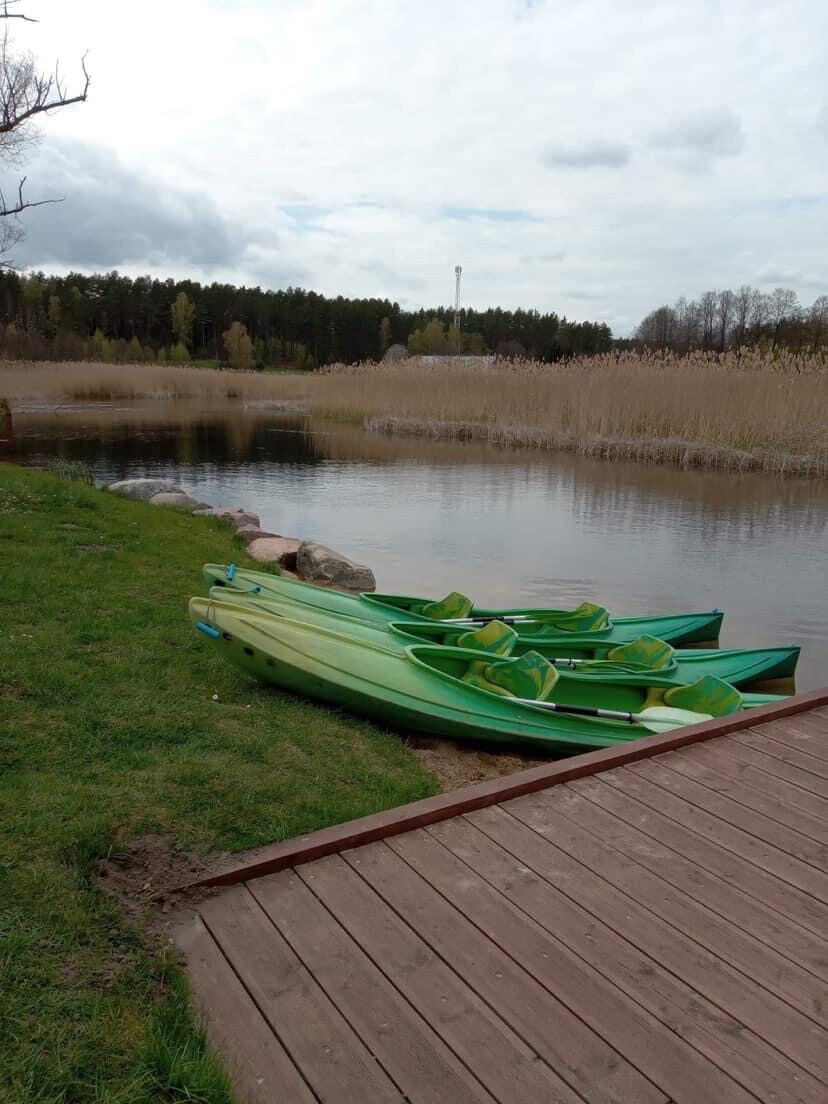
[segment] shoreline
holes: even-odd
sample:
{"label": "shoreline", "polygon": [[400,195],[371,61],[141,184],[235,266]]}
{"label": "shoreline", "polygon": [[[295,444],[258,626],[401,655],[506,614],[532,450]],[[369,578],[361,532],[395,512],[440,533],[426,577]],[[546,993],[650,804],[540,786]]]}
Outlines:
{"label": "shoreline", "polygon": [[464,442],[480,442],[502,449],[541,451],[545,452],[564,451],[596,459],[650,463],[690,470],[754,472],[788,478],[824,478],[828,471],[815,457],[762,449],[745,450],[675,438],[652,441],[621,437],[579,436],[567,432],[522,425],[501,425],[472,421],[444,421],[401,416],[374,415],[364,419],[363,426],[366,432],[384,435]]}

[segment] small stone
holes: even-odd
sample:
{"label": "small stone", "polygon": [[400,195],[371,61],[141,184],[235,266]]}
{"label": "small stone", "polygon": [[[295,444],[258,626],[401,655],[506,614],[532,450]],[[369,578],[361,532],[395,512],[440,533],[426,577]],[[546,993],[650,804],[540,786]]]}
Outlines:
{"label": "small stone", "polygon": [[297,569],[300,576],[307,581],[337,586],[347,589],[362,591],[371,591],[375,589],[376,583],[373,572],[365,565],[354,562],[342,554],[315,542],[305,541],[300,544],[297,553]]}

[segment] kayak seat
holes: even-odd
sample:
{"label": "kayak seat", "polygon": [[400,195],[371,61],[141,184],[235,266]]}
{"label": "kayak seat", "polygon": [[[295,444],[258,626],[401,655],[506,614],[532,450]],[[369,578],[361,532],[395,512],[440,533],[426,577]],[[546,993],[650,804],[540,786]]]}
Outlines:
{"label": "kayak seat", "polygon": [[[546,700],[557,682],[559,673],[549,661],[537,652],[529,651],[519,658],[498,660],[492,663],[479,662],[469,666],[479,668],[472,674],[475,680],[473,684],[503,695],[534,700]],[[467,677],[464,681],[473,681]]]}
{"label": "kayak seat", "polygon": [[662,669],[670,664],[675,650],[667,643],[652,636],[643,635],[635,640],[614,648],[607,653],[607,660],[635,664],[652,670]]}
{"label": "kayak seat", "polygon": [[590,602],[584,602],[569,614],[562,613],[553,620],[544,620],[546,630],[577,632],[595,631],[605,628],[609,625],[609,613],[605,608]]}
{"label": "kayak seat", "polygon": [[476,630],[467,632],[458,637],[456,641],[456,647],[473,649],[499,655],[509,656],[519,635],[510,626],[498,621],[493,621]]}
{"label": "kayak seat", "polygon": [[427,618],[437,620],[461,619],[468,617],[473,607],[473,601],[459,592],[452,592],[439,601],[428,602],[421,608],[420,613]]}
{"label": "kayak seat", "polygon": [[490,681],[487,676],[490,664],[484,660],[470,662],[467,670],[462,676],[462,681],[470,685],[502,696],[509,697],[513,696],[509,691]]}
{"label": "kayak seat", "polygon": [[706,675],[690,685],[671,688],[665,692],[663,700],[665,705],[675,708],[685,709],[714,716],[724,716],[742,710],[744,701],[742,694],[730,684],[712,675]]}

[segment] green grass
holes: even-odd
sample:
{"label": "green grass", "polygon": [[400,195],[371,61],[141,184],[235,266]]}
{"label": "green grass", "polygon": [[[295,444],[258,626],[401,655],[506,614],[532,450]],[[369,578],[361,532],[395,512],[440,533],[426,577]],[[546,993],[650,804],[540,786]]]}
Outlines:
{"label": "green grass", "polygon": [[190,629],[185,599],[204,590],[201,563],[246,559],[234,534],[213,519],[198,519],[112,496],[75,482],[6,465],[0,467],[0,994],[0,1099],[6,1104],[154,1104],[167,1101],[228,1102],[228,1086],[189,1009],[185,983],[177,967],[126,924],[92,879],[94,863],[150,831],[196,851],[249,848],[428,795],[437,785],[395,737],[370,725],[247,682]]}

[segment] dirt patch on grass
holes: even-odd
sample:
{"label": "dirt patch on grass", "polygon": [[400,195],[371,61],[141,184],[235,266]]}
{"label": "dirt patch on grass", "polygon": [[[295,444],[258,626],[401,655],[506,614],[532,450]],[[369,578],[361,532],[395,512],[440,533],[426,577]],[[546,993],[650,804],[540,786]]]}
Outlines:
{"label": "dirt patch on grass", "polygon": [[487,745],[462,744],[438,738],[413,738],[408,739],[408,745],[426,769],[437,778],[442,792],[447,792],[550,762],[548,757],[536,757],[513,749],[507,752],[488,750]]}
{"label": "dirt patch on grass", "polygon": [[32,691],[20,683],[10,683],[0,686],[0,699],[13,700],[20,700],[32,695]]}
{"label": "dirt patch on grass", "polygon": [[173,846],[162,836],[148,835],[130,842],[122,853],[99,862],[95,869],[96,884],[105,893],[116,900],[125,919],[156,935],[167,931],[188,908],[195,908],[212,890],[181,890],[214,869],[219,861],[228,859],[225,853],[214,853],[205,859]]}
{"label": "dirt patch on grass", "polygon": [[122,551],[122,546],[113,544],[91,544],[87,545],[75,545],[76,552],[80,554],[96,554],[108,552],[118,552]]}

